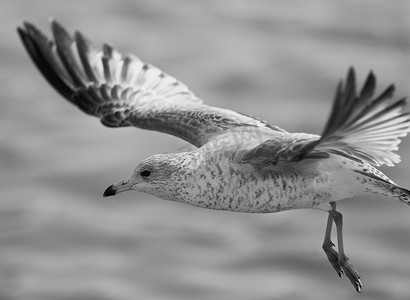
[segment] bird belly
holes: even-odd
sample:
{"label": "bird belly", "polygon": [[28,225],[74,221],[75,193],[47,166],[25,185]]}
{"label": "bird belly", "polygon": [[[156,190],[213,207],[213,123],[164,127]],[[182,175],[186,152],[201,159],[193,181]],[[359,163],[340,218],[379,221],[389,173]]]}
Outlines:
{"label": "bird belly", "polygon": [[221,161],[216,164],[207,163],[190,175],[192,180],[184,181],[191,183],[184,187],[185,194],[178,201],[196,206],[210,209],[252,213],[271,213],[285,210],[307,208],[330,209],[329,202],[335,201],[354,196],[358,193],[357,185],[353,176],[348,170],[332,166],[316,164],[307,167],[276,171],[264,172],[256,172],[250,167],[246,167],[242,164],[234,164],[230,161]]}
{"label": "bird belly", "polygon": [[333,195],[329,191],[323,190],[319,191],[315,189],[313,182],[317,179],[295,173],[283,173],[273,174],[264,178],[245,178],[231,177],[220,179],[225,185],[210,197],[208,195],[207,203],[212,205],[209,208],[221,210],[252,213],[270,213],[292,209],[316,207],[325,202],[329,202]]}

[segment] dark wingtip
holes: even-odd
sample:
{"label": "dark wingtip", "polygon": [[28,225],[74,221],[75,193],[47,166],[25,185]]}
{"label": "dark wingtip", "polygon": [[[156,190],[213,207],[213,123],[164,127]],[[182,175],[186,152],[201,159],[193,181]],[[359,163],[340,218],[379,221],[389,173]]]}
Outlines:
{"label": "dark wingtip", "polygon": [[112,196],[116,194],[116,190],[114,188],[113,190],[113,185],[112,185],[108,187],[105,191],[103,195],[103,197],[107,197]]}
{"label": "dark wingtip", "polygon": [[55,38],[56,42],[60,41],[62,45],[68,45],[66,44],[72,42],[72,39],[70,35],[62,25],[54,19],[51,19],[50,22],[52,31]]}
{"label": "dark wingtip", "polygon": [[27,23],[28,23],[27,21],[24,21],[23,20],[22,25],[18,25],[16,29],[17,29],[18,32],[24,31]]}
{"label": "dark wingtip", "polygon": [[18,26],[16,29],[18,33],[20,38],[23,39],[24,35],[25,35],[25,31],[22,27]]}
{"label": "dark wingtip", "polygon": [[356,81],[356,74],[355,70],[353,66],[350,66],[348,70],[348,72],[346,80],[346,87],[349,83],[354,85]]}
{"label": "dark wingtip", "polygon": [[31,23],[27,21],[23,21],[23,27],[22,25],[23,29],[24,30],[25,30],[29,27],[33,27],[35,26]]}
{"label": "dark wingtip", "polygon": [[376,86],[376,76],[375,76],[373,71],[370,71],[367,77],[360,93],[359,99],[360,99],[363,101],[367,101],[371,98],[373,97]]}
{"label": "dark wingtip", "polygon": [[56,30],[62,29],[64,30],[62,25],[52,17],[49,19],[49,23],[50,23],[52,29],[54,30],[58,29]]}

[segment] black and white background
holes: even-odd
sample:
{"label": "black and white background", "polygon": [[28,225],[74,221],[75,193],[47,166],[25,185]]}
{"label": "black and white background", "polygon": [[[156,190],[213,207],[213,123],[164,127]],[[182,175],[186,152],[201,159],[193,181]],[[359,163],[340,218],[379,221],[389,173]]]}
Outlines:
{"label": "black and white background", "polygon": [[[49,34],[48,18],[54,17],[72,32],[78,29],[98,45],[107,42],[125,53],[132,52],[182,81],[210,105],[225,107],[260,117],[291,131],[300,131],[320,134],[328,115],[337,83],[346,73],[349,66],[355,66],[360,84],[371,69],[377,74],[380,91],[393,81],[397,85],[396,97],[410,95],[410,2],[405,0],[387,1],[378,0],[340,1],[316,0],[275,1],[217,0],[202,1],[174,0],[107,1],[1,0],[0,6],[0,299],[49,300],[172,299],[286,299],[293,300],[364,299],[369,300],[410,299],[410,208],[389,199],[362,197],[341,202],[338,206],[345,218],[345,246],[348,255],[362,276],[365,291],[359,296],[347,280],[341,280],[330,266],[321,248],[327,214],[311,210],[283,212],[269,215],[250,215],[211,211],[163,201],[141,193],[125,193],[112,198],[102,198],[102,193],[110,184],[126,178],[139,161],[155,153],[179,151],[186,143],[171,136],[132,128],[112,129],[103,127],[98,120],[85,115],[58,95],[46,82],[35,68],[18,39],[16,28],[24,20],[31,21]],[[393,168],[382,168],[398,184],[410,187],[410,137],[401,144],[402,163]]]}

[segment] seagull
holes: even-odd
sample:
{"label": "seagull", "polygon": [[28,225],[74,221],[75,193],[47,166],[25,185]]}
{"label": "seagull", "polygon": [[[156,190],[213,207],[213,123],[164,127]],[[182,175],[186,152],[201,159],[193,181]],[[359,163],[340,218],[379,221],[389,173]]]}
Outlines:
{"label": "seagull", "polygon": [[[144,62],[132,54],[123,55],[106,43],[101,48],[95,47],[80,31],[70,35],[56,20],[51,20],[52,40],[33,25],[27,22],[17,29],[23,44],[34,63],[51,85],[66,99],[85,113],[99,118],[102,124],[109,127],[125,127],[130,126],[167,133],[183,139],[193,145],[191,151],[153,155],[138,164],[129,178],[108,187],[104,193],[105,197],[132,190],[147,193],[166,200],[175,201],[210,209],[249,213],[272,213],[286,210],[311,208],[328,212],[328,218],[322,247],[329,261],[340,277],[346,276],[358,292],[362,292],[362,283],[359,275],[345,254],[343,239],[343,216],[336,208],[336,201],[360,195],[382,195],[410,205],[410,191],[396,184],[375,167],[383,165],[392,166],[400,161],[400,156],[395,153],[401,140],[410,130],[410,114],[404,111],[406,99],[393,100],[394,85],[390,85],[379,95],[375,97],[376,77],[371,71],[361,89],[357,92],[355,72],[352,66],[348,71],[346,82],[340,81],[337,87],[332,109],[321,136],[307,133],[292,133],[258,118],[226,109],[207,105],[181,82],[152,65]],[[336,227],[338,250],[331,239],[333,222]]]}

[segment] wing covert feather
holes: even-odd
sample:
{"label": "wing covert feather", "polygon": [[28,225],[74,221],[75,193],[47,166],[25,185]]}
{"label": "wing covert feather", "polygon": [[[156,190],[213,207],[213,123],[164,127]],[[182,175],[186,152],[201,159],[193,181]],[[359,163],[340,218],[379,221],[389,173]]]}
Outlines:
{"label": "wing covert feather", "polygon": [[24,45],[33,61],[47,80],[62,96],[88,114],[98,117],[105,126],[112,127],[135,126],[140,128],[158,131],[171,134],[184,139],[198,147],[207,142],[213,135],[230,128],[241,126],[252,126],[266,128],[277,131],[286,132],[278,127],[256,118],[229,110],[205,105],[186,85],[152,65],[145,63],[133,54],[124,56],[108,44],[103,44],[102,49],[96,48],[81,32],[75,32],[72,37],[57,21],[51,20],[51,26],[54,40],[48,38],[32,24],[26,22],[18,31]]}
{"label": "wing covert feather", "polygon": [[365,161],[376,166],[385,164],[391,166],[400,161],[400,156],[395,152],[401,140],[410,130],[410,114],[404,111],[406,99],[391,100],[395,86],[391,85],[377,97],[373,98],[376,85],[376,77],[370,72],[360,93],[356,93],[356,82],[354,69],[350,67],[347,77],[345,87],[342,82],[338,85],[331,113],[321,137],[304,134],[290,133],[283,135],[281,142],[277,139],[265,141],[244,154],[243,162],[262,161],[270,163],[297,161],[307,158],[326,158],[331,153],[343,156],[352,160],[361,162]]}

